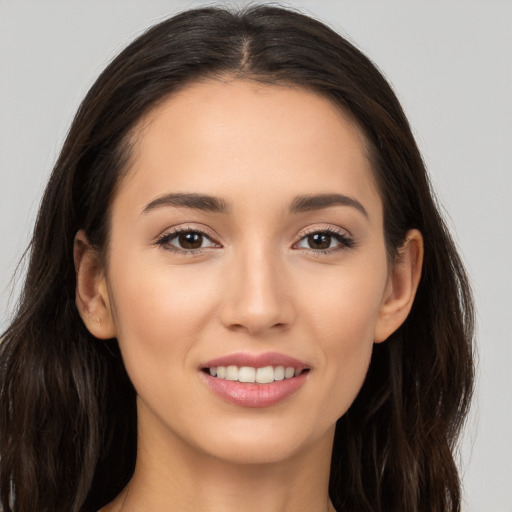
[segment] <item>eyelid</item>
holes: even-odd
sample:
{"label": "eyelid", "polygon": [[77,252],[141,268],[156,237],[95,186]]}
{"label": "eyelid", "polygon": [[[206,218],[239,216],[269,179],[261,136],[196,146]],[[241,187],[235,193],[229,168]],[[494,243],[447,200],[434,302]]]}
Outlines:
{"label": "eyelid", "polygon": [[[194,255],[199,255],[210,249],[222,248],[222,244],[217,241],[217,235],[210,230],[207,226],[194,224],[186,224],[166,228],[152,243],[165,249],[179,254]],[[317,254],[333,253],[339,251],[346,250],[354,248],[356,244],[352,236],[346,229],[331,225],[315,225],[303,229],[297,236],[292,245],[292,249],[303,250]],[[191,232],[198,233],[207,238],[214,245],[209,247],[200,247],[196,249],[188,249],[182,248],[169,244],[168,242],[182,233],[186,233]],[[307,237],[316,233],[325,233],[337,239],[339,246],[325,249],[319,249],[300,247],[296,247],[300,242]]]}
{"label": "eyelid", "polygon": [[335,225],[329,224],[314,224],[316,225],[309,226],[301,230],[298,235],[296,239],[300,239],[311,234],[319,232],[327,232],[334,233],[346,236],[352,238],[351,233],[346,229]]}
{"label": "eyelid", "polygon": [[[209,249],[223,247],[216,239],[218,237],[208,228],[206,226],[194,224],[195,225],[187,225],[180,225],[167,228],[161,234],[157,236],[153,242],[154,245],[160,246],[164,249],[181,254],[194,255],[198,255]],[[186,233],[191,232],[198,233],[207,238],[216,247],[203,247],[195,249],[186,249],[171,245],[166,243],[182,233]]]}
{"label": "eyelid", "polygon": [[[356,242],[350,232],[337,226],[329,225],[320,226],[316,225],[317,226],[311,226],[301,231],[292,246],[294,248],[305,250],[317,254],[341,251],[351,249],[356,246]],[[311,235],[317,233],[326,233],[338,239],[340,246],[326,249],[298,248],[297,246],[302,240]]]}

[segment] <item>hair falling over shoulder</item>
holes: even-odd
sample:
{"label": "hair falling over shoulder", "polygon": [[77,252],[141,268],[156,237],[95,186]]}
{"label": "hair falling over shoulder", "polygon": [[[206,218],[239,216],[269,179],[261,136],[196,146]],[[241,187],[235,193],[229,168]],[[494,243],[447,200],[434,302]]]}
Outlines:
{"label": "hair falling over shoulder", "polygon": [[362,130],[384,207],[384,232],[390,260],[396,257],[408,229],[419,229],[426,243],[423,273],[413,308],[405,323],[384,343],[375,346],[367,378],[355,402],[337,424],[331,467],[330,496],[337,510],[360,512],[460,512],[460,483],[453,453],[469,406],[473,384],[473,305],[468,279],[453,242],[440,215],[416,143],[396,96],[375,65],[348,41],[318,21],[295,11],[272,6],[254,6],[237,11],[212,7],[187,11],[155,25],[121,52],[98,78],[79,108],[45,191],[28,253],[30,263],[14,320],[3,335],[0,347],[0,501],[4,512],[86,512],[98,510],[120,492],[133,472],[136,454],[136,421],[135,392],[124,369],[116,340],[98,341],[86,330],[75,305],[75,273],[72,254],[74,235],[82,228],[99,252],[107,247],[109,205],[130,156],[132,128],[161,100],[187,84],[207,77],[234,76],[256,81],[302,87],[323,94],[353,118]]}

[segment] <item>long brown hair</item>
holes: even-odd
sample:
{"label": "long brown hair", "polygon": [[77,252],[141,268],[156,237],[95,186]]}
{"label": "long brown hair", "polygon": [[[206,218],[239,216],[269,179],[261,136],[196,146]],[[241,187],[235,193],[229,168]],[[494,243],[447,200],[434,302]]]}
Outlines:
{"label": "long brown hair", "polygon": [[80,106],[44,194],[29,251],[30,264],[15,318],[4,334],[0,349],[0,497],[4,512],[72,512],[96,510],[114,498],[127,483],[134,469],[136,452],[136,423],[135,392],[126,374],[116,340],[99,342],[87,331],[75,307],[75,276],[72,254],[74,235],[82,228],[98,251],[106,247],[109,229],[109,206],[130,156],[130,136],[142,116],[170,94],[193,81],[225,74],[250,80],[298,86],[321,93],[347,112],[361,128],[384,206],[384,228],[389,257],[394,258],[408,230],[416,227],[424,235],[425,251],[423,274],[409,319],[384,343],[375,346],[368,374],[359,395],[347,413],[338,420],[332,458],[330,494],[336,509],[361,512],[460,511],[460,484],[452,453],[469,405],[473,381],[472,344],[473,312],[471,295],[465,271],[434,200],[423,163],[406,118],[390,86],[369,59],[345,39],[320,22],[294,11],[271,6],[255,6],[238,11],[212,7],[186,11],[153,27],[122,51],[99,77]]}

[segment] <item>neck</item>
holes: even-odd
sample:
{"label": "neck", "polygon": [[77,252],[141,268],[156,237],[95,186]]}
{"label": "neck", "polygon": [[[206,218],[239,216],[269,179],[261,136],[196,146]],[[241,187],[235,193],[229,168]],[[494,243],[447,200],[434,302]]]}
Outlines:
{"label": "neck", "polygon": [[262,510],[269,512],[334,512],[328,496],[329,471],[333,432],[314,442],[308,447],[284,460],[262,464],[238,463],[219,459],[178,442],[168,435],[164,442],[144,442],[145,437],[139,430],[139,445],[135,472],[127,487],[110,506],[104,508],[101,512],[136,512],[142,510],[151,510],[157,512],[190,512],[200,510],[210,512],[258,512]]}

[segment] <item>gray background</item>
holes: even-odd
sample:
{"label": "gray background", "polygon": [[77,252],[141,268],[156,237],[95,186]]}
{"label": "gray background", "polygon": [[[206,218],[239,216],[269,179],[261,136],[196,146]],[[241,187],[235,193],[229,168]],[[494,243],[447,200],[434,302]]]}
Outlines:
{"label": "gray background", "polygon": [[[380,67],[396,89],[410,120],[441,200],[473,281],[478,310],[479,380],[476,399],[461,449],[466,512],[512,512],[512,242],[512,209],[509,202],[512,194],[512,1],[370,0],[305,0],[287,2],[323,20],[355,41]],[[146,27],[172,13],[204,2],[149,0],[0,0],[0,330],[5,329],[17,289],[10,291],[9,280],[27,242],[43,188],[78,103],[107,62]]]}

